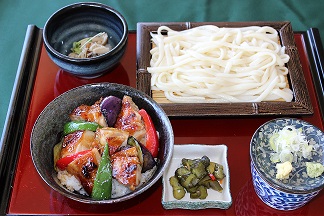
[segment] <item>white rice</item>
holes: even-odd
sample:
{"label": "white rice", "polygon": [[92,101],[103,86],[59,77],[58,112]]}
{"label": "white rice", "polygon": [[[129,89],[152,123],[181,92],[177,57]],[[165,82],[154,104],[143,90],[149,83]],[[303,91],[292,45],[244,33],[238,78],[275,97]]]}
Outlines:
{"label": "white rice", "polygon": [[[112,184],[112,198],[115,198],[123,196],[128,194],[132,192],[128,187],[124,185],[119,183],[116,179],[113,179]],[[135,188],[137,188],[149,181],[155,172],[157,168],[155,165],[151,170],[147,170],[146,172],[141,174],[141,177],[139,185]]]}
{"label": "white rice", "polygon": [[72,175],[65,170],[64,171],[58,170],[57,177],[60,181],[63,186],[64,186],[69,190],[73,192],[75,192],[74,191],[84,195],[87,195],[86,191],[83,188],[83,187],[80,182],[78,178],[77,178],[73,175]]}
{"label": "white rice", "polygon": [[[83,195],[88,195],[87,193],[82,186],[80,181],[76,176],[72,175],[65,170],[64,171],[58,170],[57,177],[63,186],[70,191],[79,193]],[[116,179],[112,179],[112,192],[111,197],[113,198],[117,198],[128,194],[132,192],[128,187],[119,183]],[[146,183],[152,177],[155,172],[157,168],[156,166],[149,170],[144,173],[142,173],[141,180],[137,188]]]}
{"label": "white rice", "polygon": [[131,191],[128,187],[124,185],[119,183],[116,179],[112,179],[112,192],[111,197],[114,198],[120,197],[127,194],[131,193]]}

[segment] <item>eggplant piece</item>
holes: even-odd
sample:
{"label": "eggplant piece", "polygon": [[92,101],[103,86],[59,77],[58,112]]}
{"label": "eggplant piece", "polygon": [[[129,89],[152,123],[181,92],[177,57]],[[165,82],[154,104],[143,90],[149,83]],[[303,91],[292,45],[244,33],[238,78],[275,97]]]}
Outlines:
{"label": "eggplant piece", "polygon": [[140,144],[141,149],[143,154],[143,166],[142,171],[143,173],[146,172],[146,171],[152,169],[155,165],[156,167],[156,160],[155,162],[154,158],[150,152],[144,145]]}
{"label": "eggplant piece", "polygon": [[100,104],[100,108],[101,112],[105,118],[108,126],[111,127],[114,125],[120,112],[122,104],[122,100],[120,98],[113,96],[108,96],[103,99]]}
{"label": "eggplant piece", "polygon": [[142,144],[136,140],[133,136],[129,136],[127,143],[128,145],[135,146],[137,149],[139,154],[138,156],[140,160],[142,167],[142,173],[144,173],[148,170],[152,169],[155,165],[156,167],[156,162],[154,159],[154,158],[148,149]]}

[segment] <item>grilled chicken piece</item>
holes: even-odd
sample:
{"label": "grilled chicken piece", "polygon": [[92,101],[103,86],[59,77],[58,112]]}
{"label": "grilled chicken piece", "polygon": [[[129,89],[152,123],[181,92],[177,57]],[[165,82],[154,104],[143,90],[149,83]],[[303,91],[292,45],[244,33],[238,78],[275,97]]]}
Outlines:
{"label": "grilled chicken piece", "polygon": [[72,121],[75,120],[83,120],[97,123],[103,127],[107,127],[108,126],[106,122],[105,118],[101,112],[100,106],[101,100],[101,99],[94,103],[92,106],[85,105],[81,105],[73,110],[70,114],[70,118]]}
{"label": "grilled chicken piece", "polygon": [[133,137],[144,145],[146,144],[146,132],[144,122],[141,116],[138,112],[139,110],[137,106],[132,100],[132,98],[128,96],[124,96],[122,100],[122,106],[121,111],[118,116],[114,127],[119,129],[125,131],[129,132],[129,135],[133,136]]}
{"label": "grilled chicken piece", "polygon": [[121,148],[121,150],[116,152],[112,155],[111,156],[111,160],[112,160],[117,157],[136,157],[138,156],[138,152],[136,148],[137,147],[126,146],[123,148]]}
{"label": "grilled chicken piece", "polygon": [[74,160],[70,163],[68,165],[66,169],[69,173],[76,176],[80,181],[83,187],[88,194],[91,194],[93,187],[94,181],[99,165],[101,158],[100,154],[96,148],[93,148],[90,152]]}
{"label": "grilled chicken piece", "polygon": [[72,133],[65,136],[63,140],[61,153],[60,154],[60,158],[82,151],[90,149],[95,138],[95,132],[94,132],[86,130],[84,131],[76,131]]}
{"label": "grilled chicken piece", "polygon": [[109,154],[111,155],[119,148],[126,145],[129,134],[130,133],[114,128],[109,127],[105,127],[103,128],[98,128],[95,133],[96,137],[93,143],[92,142],[92,147],[96,147],[99,151],[101,153],[102,153],[107,142],[109,146]]}
{"label": "grilled chicken piece", "polygon": [[124,149],[122,150],[117,152],[111,156],[112,166],[112,176],[119,182],[124,185],[129,187],[131,190],[135,190],[136,186],[140,183],[141,173],[141,169],[140,162],[137,156],[137,151],[135,147],[130,147],[132,148]]}

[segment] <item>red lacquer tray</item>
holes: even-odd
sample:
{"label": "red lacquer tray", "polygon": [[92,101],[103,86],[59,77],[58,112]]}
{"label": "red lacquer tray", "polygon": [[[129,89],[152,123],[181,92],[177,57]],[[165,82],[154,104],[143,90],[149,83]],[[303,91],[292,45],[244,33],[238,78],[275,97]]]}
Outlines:
{"label": "red lacquer tray", "polygon": [[[228,161],[230,172],[230,188],[233,201],[232,206],[226,210],[216,209],[194,210],[164,210],[161,204],[162,192],[162,185],[161,180],[149,190],[136,199],[113,205],[92,205],[79,203],[64,197],[50,188],[37,173],[32,162],[30,151],[30,136],[33,125],[39,114],[46,105],[58,95],[74,87],[95,82],[112,82],[125,84],[136,87],[136,32],[130,32],[127,51],[120,64],[111,72],[97,79],[87,80],[74,77],[60,70],[49,58],[42,44],[41,34],[42,30],[34,26],[29,26],[27,34],[18,76],[13,94],[16,95],[11,103],[10,109],[14,117],[8,119],[6,124],[8,128],[3,141],[7,149],[1,154],[8,159],[6,167],[2,166],[3,179],[1,213],[6,214],[47,214],[69,214],[92,215],[101,214],[110,215],[321,215],[324,201],[324,192],[320,193],[315,199],[301,209],[285,212],[272,209],[263,203],[255,194],[252,184],[250,171],[249,142],[255,130],[262,124],[276,116],[260,117],[222,118],[171,118],[176,144],[199,143],[212,144],[210,145],[224,144],[228,146]],[[318,60],[314,56],[316,50],[307,32],[294,33],[315,115],[298,117],[324,129],[324,123],[320,103],[323,99],[322,86],[320,82],[321,75],[318,68]],[[18,122],[17,129],[13,126],[16,121]],[[10,149],[9,144],[15,146]]]}

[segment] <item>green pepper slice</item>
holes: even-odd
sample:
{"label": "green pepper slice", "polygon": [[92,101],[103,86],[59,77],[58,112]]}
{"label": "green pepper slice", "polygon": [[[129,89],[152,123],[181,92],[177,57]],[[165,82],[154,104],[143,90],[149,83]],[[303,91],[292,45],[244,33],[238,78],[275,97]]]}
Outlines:
{"label": "green pepper slice", "polygon": [[100,200],[110,199],[111,198],[112,184],[112,166],[110,160],[109,152],[109,148],[108,144],[106,144],[104,150],[99,166],[97,172],[94,182],[93,190],[91,195],[93,199]]}
{"label": "green pepper slice", "polygon": [[138,142],[133,136],[129,136],[128,141],[127,139],[127,144],[131,145],[131,146],[135,147],[138,153],[138,157],[141,165],[143,168],[143,153],[140,146]]}
{"label": "green pepper slice", "polygon": [[97,128],[100,127],[98,123],[94,122],[80,121],[70,121],[72,122],[67,122],[64,126],[63,132],[65,136],[66,135],[72,133],[79,130],[85,130],[96,131]]}

